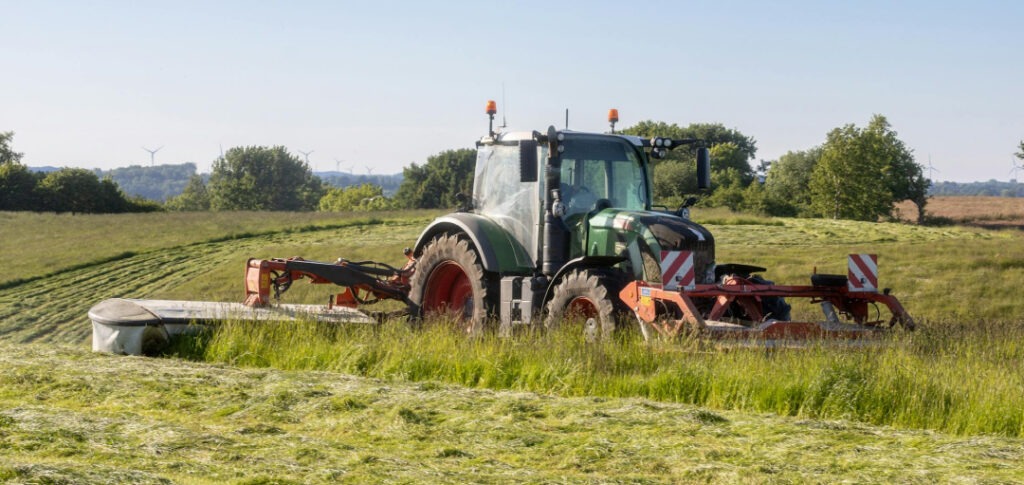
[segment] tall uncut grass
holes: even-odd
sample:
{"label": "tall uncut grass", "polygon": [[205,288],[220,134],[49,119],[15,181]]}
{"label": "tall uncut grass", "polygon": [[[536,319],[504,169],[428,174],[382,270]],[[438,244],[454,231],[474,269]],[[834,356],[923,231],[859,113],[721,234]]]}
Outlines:
{"label": "tall uncut grass", "polygon": [[415,331],[401,321],[375,326],[340,326],[314,322],[284,323],[227,322],[201,337],[176,342],[174,353],[198,359],[241,365],[296,370],[328,370],[386,379],[433,380],[480,388],[524,390],[568,396],[639,397],[719,408],[764,412],[812,418],[839,418],[906,428],[932,429],[960,435],[989,434],[1017,437],[1024,435],[1024,331],[1015,325],[993,323],[933,324],[914,334],[895,334],[877,343],[819,343],[797,348],[766,348],[758,345],[721,347],[712,342],[689,340],[645,344],[631,334],[606,343],[588,344],[574,331],[527,333],[504,339],[492,335],[470,340],[440,322]]}

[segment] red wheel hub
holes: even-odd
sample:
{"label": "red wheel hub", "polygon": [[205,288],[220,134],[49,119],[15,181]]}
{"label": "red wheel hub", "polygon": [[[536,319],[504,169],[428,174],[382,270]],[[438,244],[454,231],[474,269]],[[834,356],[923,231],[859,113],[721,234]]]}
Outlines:
{"label": "red wheel hub", "polygon": [[456,317],[470,319],[473,313],[473,291],[472,284],[465,270],[457,263],[453,261],[445,261],[437,266],[428,277],[425,286],[422,307],[423,313],[442,313],[453,312]]}
{"label": "red wheel hub", "polygon": [[566,308],[566,316],[571,317],[580,317],[585,319],[598,318],[599,314],[596,303],[589,298],[580,296],[575,298],[569,302]]}

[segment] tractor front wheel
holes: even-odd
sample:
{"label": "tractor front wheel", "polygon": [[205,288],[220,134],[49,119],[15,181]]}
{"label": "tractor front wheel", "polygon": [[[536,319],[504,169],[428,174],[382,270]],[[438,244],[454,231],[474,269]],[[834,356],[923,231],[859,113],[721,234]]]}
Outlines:
{"label": "tractor front wheel", "polygon": [[442,235],[430,242],[417,260],[417,266],[410,282],[410,300],[412,304],[412,316],[420,318],[440,318],[453,322],[461,330],[470,335],[481,333],[492,306],[488,280],[477,253],[466,240],[453,235]]}
{"label": "tractor front wheel", "polygon": [[584,321],[595,324],[596,328],[592,329],[583,328],[585,335],[609,339],[615,332],[618,318],[621,314],[624,306],[617,296],[622,287],[617,278],[597,270],[584,269],[569,272],[555,286],[552,298],[547,305],[546,328],[553,329],[575,321]]}

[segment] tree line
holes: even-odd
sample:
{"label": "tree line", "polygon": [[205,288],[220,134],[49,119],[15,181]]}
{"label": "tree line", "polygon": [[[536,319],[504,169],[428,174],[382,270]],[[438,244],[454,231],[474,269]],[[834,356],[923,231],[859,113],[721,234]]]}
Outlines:
{"label": "tree line", "polygon": [[159,202],[164,202],[170,198],[181,193],[191,176],[196,173],[196,165],[192,163],[184,163],[182,164],[166,164],[154,166],[146,166],[134,165],[107,170],[96,169],[97,176],[101,179],[110,178],[127,194]]}
{"label": "tree line", "polygon": [[[667,157],[653,161],[653,190],[656,204],[671,207],[696,194],[704,206],[723,206],[735,210],[769,215],[869,220],[892,217],[896,202],[913,200],[922,221],[931,182],[924,175],[924,170],[884,116],[875,114],[864,128],[849,124],[830,130],[821,145],[787,153],[776,160],[750,165],[756,159],[756,139],[716,123],[697,123],[686,126],[648,120],[625,129],[622,133],[644,137],[699,138],[709,145],[712,157],[712,189],[704,192],[697,190],[694,152],[687,150],[670,151]],[[423,165],[414,163],[403,169],[402,182],[390,198],[380,185],[366,183],[344,187],[332,187],[312,173],[309,166],[282,146],[233,147],[215,161],[208,180],[193,173],[179,195],[169,198],[162,208],[169,210],[229,210],[352,211],[455,207],[458,193],[471,194],[476,151],[472,149],[447,150],[429,157]],[[1,210],[46,210],[92,212],[160,209],[155,203],[144,204],[126,197],[109,178],[100,179],[93,173],[89,179],[82,169],[65,169],[46,175],[30,173],[20,162],[21,155],[10,148],[11,132],[0,137],[0,168]],[[1017,155],[1024,161],[1024,140]]]}
{"label": "tree line", "polygon": [[934,182],[929,190],[929,195],[934,196],[985,196],[1008,197],[1024,197],[1024,184],[1016,180],[1002,181],[991,179],[983,182],[957,183],[959,182]]}
{"label": "tree line", "polygon": [[334,211],[370,211],[413,208],[431,208],[454,207],[458,192],[470,193],[472,189],[475,149],[448,150],[432,156],[421,166],[414,163],[404,169],[402,181],[392,197],[386,196],[381,185],[362,183],[345,187],[332,187],[313,174],[307,164],[281,146],[269,147],[233,147],[213,163],[209,181],[204,181],[199,175],[191,177],[182,194],[167,201],[166,207],[171,210],[307,210]]}
{"label": "tree line", "polygon": [[23,210],[82,213],[104,213],[147,212],[161,210],[159,203],[136,197],[127,197],[115,182],[108,177],[100,179],[95,172],[79,168],[64,168],[48,173],[32,172],[21,161],[23,154],[12,149],[13,132],[0,132],[0,210],[18,211]]}

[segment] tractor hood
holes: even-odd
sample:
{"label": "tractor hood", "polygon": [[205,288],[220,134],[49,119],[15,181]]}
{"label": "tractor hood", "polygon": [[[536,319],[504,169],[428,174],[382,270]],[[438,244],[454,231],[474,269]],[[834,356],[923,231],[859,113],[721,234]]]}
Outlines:
{"label": "tractor hood", "polygon": [[641,234],[647,239],[653,239],[661,250],[679,250],[693,248],[697,246],[713,246],[714,242],[713,236],[706,228],[696,223],[674,215],[647,211],[632,211],[612,209],[605,209],[590,219],[590,229],[603,228],[627,232],[636,232]]}
{"label": "tractor hood", "polygon": [[710,283],[714,281],[715,248],[713,236],[707,229],[696,223],[671,214],[648,211],[638,211],[615,209],[605,209],[589,219],[589,229],[585,246],[587,256],[622,256],[628,258],[634,277],[656,284],[662,284],[661,261],[669,252],[688,251],[693,252],[698,283]]}

